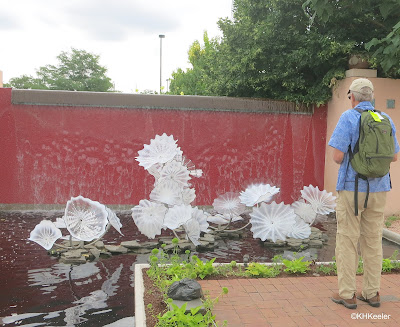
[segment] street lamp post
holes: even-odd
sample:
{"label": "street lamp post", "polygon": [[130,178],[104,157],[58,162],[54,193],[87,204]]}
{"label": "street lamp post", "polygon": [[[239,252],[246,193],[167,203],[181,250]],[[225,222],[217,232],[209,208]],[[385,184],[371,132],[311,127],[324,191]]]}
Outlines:
{"label": "street lamp post", "polygon": [[162,39],[165,38],[165,35],[160,34],[159,36],[160,40],[160,95],[162,91]]}

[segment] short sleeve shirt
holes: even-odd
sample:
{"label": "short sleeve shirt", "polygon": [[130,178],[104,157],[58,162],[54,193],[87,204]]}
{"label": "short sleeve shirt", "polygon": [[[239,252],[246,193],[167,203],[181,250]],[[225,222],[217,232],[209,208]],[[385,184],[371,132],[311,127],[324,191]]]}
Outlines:
{"label": "short sleeve shirt", "polygon": [[[349,109],[342,114],[332,135],[328,144],[328,145],[345,153],[344,157],[339,169],[336,190],[339,191],[344,190],[351,191],[355,191],[355,185],[356,171],[354,170],[349,162],[349,154],[348,150],[350,144],[352,151],[353,151],[359,136],[359,123],[361,115],[357,110]],[[390,176],[388,174],[380,178],[369,178],[368,180],[370,192],[379,192],[388,191],[391,189]],[[396,136],[396,130],[393,122],[387,114],[382,113],[383,116],[390,120],[393,132],[395,145],[395,153],[398,153],[400,149]],[[354,108],[359,108],[363,110],[373,110],[374,108],[370,102],[365,101],[360,103]],[[367,181],[359,179],[358,192],[367,192]]]}

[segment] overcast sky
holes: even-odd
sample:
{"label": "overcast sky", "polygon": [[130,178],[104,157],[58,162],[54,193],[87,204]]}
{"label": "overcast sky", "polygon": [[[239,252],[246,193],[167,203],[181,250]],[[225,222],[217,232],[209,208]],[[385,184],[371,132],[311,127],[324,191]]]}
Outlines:
{"label": "overcast sky", "polygon": [[57,64],[57,56],[63,51],[69,51],[73,48],[90,52],[100,56],[100,64],[108,69],[107,75],[112,79],[117,90],[130,93],[147,89],[158,91],[160,82],[160,34],[166,35],[162,42],[162,83],[165,88],[169,77],[174,70],[189,67],[187,51],[195,40],[202,41],[204,31],[207,31],[210,38],[222,35],[216,24],[219,18],[231,17],[232,0],[59,0],[11,0],[3,4],[0,14],[0,37],[2,44],[0,54],[0,69],[3,73],[3,82],[8,82],[10,78],[26,74],[34,76],[37,68],[50,64]]}

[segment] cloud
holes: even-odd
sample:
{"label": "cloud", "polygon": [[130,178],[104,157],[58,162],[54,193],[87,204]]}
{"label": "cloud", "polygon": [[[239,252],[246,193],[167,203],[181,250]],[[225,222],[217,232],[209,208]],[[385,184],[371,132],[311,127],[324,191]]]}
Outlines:
{"label": "cloud", "polygon": [[65,12],[65,19],[69,25],[85,31],[95,40],[110,41],[117,41],[122,40],[133,34],[138,33],[152,34],[157,33],[164,33],[178,28],[179,24],[176,20],[162,12],[161,8],[157,9],[152,2],[152,8],[140,5],[141,2],[121,0],[118,3],[105,0],[90,0],[83,2],[82,1],[74,2]]}
{"label": "cloud", "polygon": [[0,30],[10,30],[23,27],[22,26],[18,18],[14,17],[11,16],[4,13],[0,13]]}

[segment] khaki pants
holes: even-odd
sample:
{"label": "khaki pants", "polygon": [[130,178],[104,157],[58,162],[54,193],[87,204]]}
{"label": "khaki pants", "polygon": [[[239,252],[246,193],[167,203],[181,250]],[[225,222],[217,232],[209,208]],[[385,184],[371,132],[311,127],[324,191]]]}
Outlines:
{"label": "khaki pants", "polygon": [[387,192],[370,193],[366,210],[364,207],[364,202],[366,193],[359,192],[358,197],[358,203],[359,215],[355,217],[354,208],[354,192],[348,191],[338,191],[336,211],[337,223],[336,246],[335,252],[337,267],[339,294],[343,299],[351,299],[356,291],[356,272],[358,265],[358,242],[360,242],[361,255],[363,260],[363,278],[362,295],[368,299],[375,296],[379,290],[380,286],[382,263],[382,237],[384,214],[383,214],[386,202],[386,196]]}

